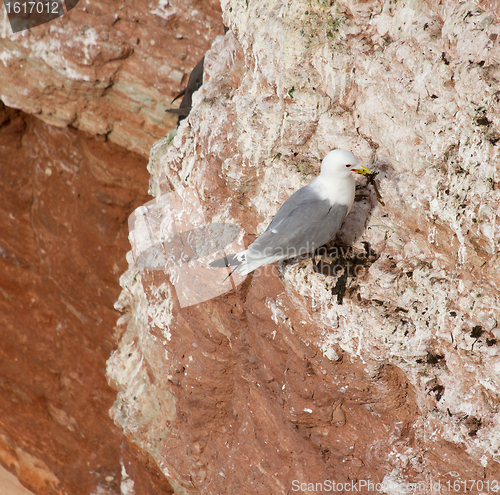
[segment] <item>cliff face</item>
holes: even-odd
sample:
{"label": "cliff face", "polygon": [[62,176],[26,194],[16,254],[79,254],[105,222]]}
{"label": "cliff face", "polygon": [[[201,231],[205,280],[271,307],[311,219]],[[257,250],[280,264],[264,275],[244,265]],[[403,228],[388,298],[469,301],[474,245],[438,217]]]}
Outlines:
{"label": "cliff face", "polygon": [[359,188],[358,199],[336,241],[337,251],[350,249],[344,267],[357,263],[357,275],[349,274],[342,304],[336,290],[339,278],[314,272],[310,258],[289,261],[251,275],[232,291],[200,304],[182,307],[169,277],[162,271],[140,270],[129,255],[129,268],[122,278],[123,291],[117,304],[125,313],[119,323],[119,347],[108,362],[108,376],[120,392],[111,412],[116,423],[153,459],[178,493],[289,493],[302,484],[334,480],[339,483],[372,482],[384,493],[402,493],[407,483],[445,483],[464,479],[493,483],[500,463],[499,240],[500,47],[500,15],[495,2],[267,1],[222,2],[224,22],[232,31],[217,40],[206,55],[204,85],[194,98],[194,108],[170,146],[163,140],[151,150],[152,190],[157,198],[185,187],[197,192],[205,221],[238,224],[245,230],[247,243],[263,231],[285,198],[318,174],[320,160],[332,148],[347,148],[375,172],[385,206],[378,204],[372,188]]}
{"label": "cliff face", "polygon": [[[222,1],[224,22],[231,30],[206,53],[204,85],[194,96],[194,108],[171,144],[164,138],[150,152],[151,191],[159,202],[139,212],[166,213],[155,206],[188,198],[154,234],[173,233],[173,249],[189,235],[205,235],[214,224],[241,228],[245,234],[234,241],[247,244],[263,231],[286,197],[317,175],[321,159],[331,148],[347,148],[375,172],[385,206],[379,205],[372,187],[360,180],[357,201],[317,274],[310,258],[291,260],[249,275],[233,289],[228,281],[218,297],[198,293],[210,272],[205,264],[217,254],[203,246],[179,267],[145,271],[140,249],[152,242],[135,229],[126,270],[127,216],[148,199],[144,155],[177,121],[164,112],[216,35],[223,33],[217,2],[170,2],[157,3],[80,2],[70,14],[29,31],[11,36],[4,10],[0,9],[0,99],[10,108],[0,108],[0,315],[2,338],[0,358],[0,463],[36,494],[261,493],[327,492],[331,480],[362,492],[403,493],[409,483],[420,483],[419,492],[463,490],[464,479],[483,482],[469,490],[496,492],[500,458],[499,353],[499,186],[500,14],[497,2],[409,1]],[[113,340],[116,308],[124,312]],[[118,394],[104,383],[106,359],[108,378]],[[124,271],[120,298],[116,278]],[[162,250],[148,252],[161,259]]]}
{"label": "cliff face", "polygon": [[1,329],[0,364],[0,461],[37,495],[66,493],[79,494],[120,492],[121,462],[126,470],[130,449],[109,419],[108,410],[115,398],[104,377],[105,362],[114,346],[112,329],[117,316],[112,306],[119,292],[117,281],[119,273],[125,269],[124,257],[127,249],[127,214],[147,199],[147,175],[144,158],[113,145],[96,141],[93,137],[74,130],[51,127],[37,119],[3,106],[0,111],[0,226],[0,315]]}

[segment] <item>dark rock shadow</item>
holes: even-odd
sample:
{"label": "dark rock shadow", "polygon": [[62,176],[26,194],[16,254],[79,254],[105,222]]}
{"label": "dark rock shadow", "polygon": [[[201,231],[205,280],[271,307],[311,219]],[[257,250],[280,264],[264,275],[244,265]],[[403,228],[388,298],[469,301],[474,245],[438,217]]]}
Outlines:
{"label": "dark rock shadow", "polygon": [[[354,279],[359,278],[367,272],[369,268],[380,256],[372,250],[370,242],[363,242],[364,250],[356,249],[351,246],[345,245],[338,243],[321,247],[320,249],[316,250],[312,257],[313,263],[313,269],[315,273],[319,273],[323,275],[337,278],[336,283],[331,289],[332,296],[337,296],[337,304],[342,304],[349,285],[349,296],[356,290],[356,284],[349,284],[350,279]],[[320,258],[317,262],[318,254]]]}
{"label": "dark rock shadow", "polygon": [[[380,189],[380,184],[388,181],[396,183],[396,190],[399,179],[389,161],[385,159],[378,159],[374,158],[369,166],[370,170],[374,172],[375,176],[371,181],[369,177],[363,179],[356,187],[356,194],[353,206],[342,227],[337,234],[337,238],[343,243],[350,245],[356,244],[365,233],[366,227],[369,223],[376,205],[389,210],[389,206],[382,196],[376,198]],[[389,214],[382,211],[382,217]],[[379,202],[384,202],[384,206]]]}

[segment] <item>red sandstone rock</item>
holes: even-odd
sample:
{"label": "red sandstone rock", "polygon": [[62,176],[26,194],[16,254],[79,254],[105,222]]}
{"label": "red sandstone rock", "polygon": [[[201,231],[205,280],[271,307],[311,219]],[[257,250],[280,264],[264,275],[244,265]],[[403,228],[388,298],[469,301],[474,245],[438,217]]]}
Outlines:
{"label": "red sandstone rock", "polygon": [[52,127],[30,116],[2,106],[0,113],[0,328],[1,335],[0,356],[0,463],[17,475],[20,481],[37,495],[63,494],[120,493],[121,465],[123,440],[120,432],[112,423],[107,413],[115,397],[104,378],[105,362],[114,346],[113,329],[118,313],[112,308],[118,293],[118,278],[124,267],[124,256],[127,249],[127,217],[135,207],[147,200],[148,176],[144,159],[113,144],[101,142],[82,132]]}

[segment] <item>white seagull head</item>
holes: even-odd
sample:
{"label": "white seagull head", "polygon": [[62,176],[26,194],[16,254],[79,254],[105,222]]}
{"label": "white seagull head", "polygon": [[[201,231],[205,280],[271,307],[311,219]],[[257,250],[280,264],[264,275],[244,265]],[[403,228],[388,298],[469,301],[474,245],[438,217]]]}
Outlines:
{"label": "white seagull head", "polygon": [[341,149],[336,149],[329,152],[322,161],[321,168],[321,175],[331,176],[339,178],[342,178],[350,176],[352,172],[363,175],[371,175],[371,172],[360,164],[356,157],[351,152]]}

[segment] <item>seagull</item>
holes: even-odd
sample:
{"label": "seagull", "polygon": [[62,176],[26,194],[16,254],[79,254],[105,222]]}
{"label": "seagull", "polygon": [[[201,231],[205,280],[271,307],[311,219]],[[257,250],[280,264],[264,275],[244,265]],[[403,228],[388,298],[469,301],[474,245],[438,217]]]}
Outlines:
{"label": "seagull", "polygon": [[233,266],[243,276],[265,265],[315,251],[335,236],[353,205],[355,193],[355,182],[354,173],[362,175],[373,175],[368,169],[362,166],[351,152],[339,148],[329,152],[322,161],[320,175],[311,182],[297,191],[285,201],[263,234],[258,237],[246,250],[216,260],[209,265],[214,268]]}

